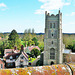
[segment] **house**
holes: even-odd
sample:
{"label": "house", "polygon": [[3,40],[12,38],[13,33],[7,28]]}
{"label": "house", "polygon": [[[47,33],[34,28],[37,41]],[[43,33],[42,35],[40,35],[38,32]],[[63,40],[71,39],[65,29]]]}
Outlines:
{"label": "house", "polygon": [[33,51],[31,50],[35,48],[39,50],[40,52],[40,48],[37,46],[27,46],[29,47],[24,47],[24,51],[28,54],[30,54],[30,52]]}
{"label": "house", "polygon": [[16,68],[23,67],[27,67],[28,65],[28,55],[24,52],[22,52],[18,58],[17,58],[15,62],[15,66]]}
{"label": "house", "polygon": [[5,64],[3,60],[0,58],[0,69],[4,69],[5,68]]}
{"label": "house", "polygon": [[18,53],[10,53],[6,56],[4,57],[6,64],[6,68],[14,68],[17,67],[15,68],[23,67],[27,67],[28,65],[28,56],[23,50],[23,44],[21,47],[21,51]]}
{"label": "house", "polygon": [[10,53],[19,53],[21,51],[16,49],[18,48],[15,46],[14,49],[5,49],[4,52],[4,57],[8,55]]}

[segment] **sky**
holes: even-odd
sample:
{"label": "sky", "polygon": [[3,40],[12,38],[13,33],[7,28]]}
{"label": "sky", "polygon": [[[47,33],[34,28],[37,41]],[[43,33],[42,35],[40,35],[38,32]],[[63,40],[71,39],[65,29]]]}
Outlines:
{"label": "sky", "polygon": [[75,0],[0,0],[0,32],[11,32],[14,28],[17,32],[22,33],[23,33],[25,29],[29,29],[29,28],[33,29],[34,27],[35,32],[38,33],[44,33],[45,23],[45,11],[47,11],[51,14],[58,14],[58,12],[59,8],[62,13],[62,32],[65,33],[75,33]]}

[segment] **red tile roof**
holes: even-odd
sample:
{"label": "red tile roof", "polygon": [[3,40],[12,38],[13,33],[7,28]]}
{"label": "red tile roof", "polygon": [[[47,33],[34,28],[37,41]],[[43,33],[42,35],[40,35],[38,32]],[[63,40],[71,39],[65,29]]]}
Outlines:
{"label": "red tile roof", "polygon": [[5,49],[4,51],[4,55],[5,54],[10,52],[11,53],[15,50],[13,49]]}
{"label": "red tile roof", "polygon": [[9,49],[5,49],[4,54],[7,54],[5,56],[9,53],[19,53],[21,51],[19,50]]}
{"label": "red tile roof", "polygon": [[[20,68],[10,69],[0,70],[0,75],[71,75],[75,75],[75,64],[69,64],[71,68],[68,67],[68,65],[60,64],[59,65],[45,66],[31,67],[24,68]],[[72,70],[72,71],[69,70],[73,69]],[[73,74],[72,73],[73,71]]]}
{"label": "red tile roof", "polygon": [[39,50],[41,49],[37,46],[27,46],[29,47],[25,47],[24,49],[28,48],[30,51],[35,48]]}

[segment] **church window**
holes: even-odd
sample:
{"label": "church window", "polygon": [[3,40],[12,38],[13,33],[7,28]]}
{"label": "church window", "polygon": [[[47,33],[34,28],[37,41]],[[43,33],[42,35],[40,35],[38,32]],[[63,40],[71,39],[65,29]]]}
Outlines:
{"label": "church window", "polygon": [[53,28],[55,28],[55,22],[53,25]]}
{"label": "church window", "polygon": [[52,23],[50,23],[50,28],[52,28]]}
{"label": "church window", "polygon": [[51,49],[50,50],[50,59],[55,59],[55,49],[53,48]]}
{"label": "church window", "polygon": [[52,43],[53,45],[53,40]]}
{"label": "church window", "polygon": [[52,35],[53,37],[53,34]]}

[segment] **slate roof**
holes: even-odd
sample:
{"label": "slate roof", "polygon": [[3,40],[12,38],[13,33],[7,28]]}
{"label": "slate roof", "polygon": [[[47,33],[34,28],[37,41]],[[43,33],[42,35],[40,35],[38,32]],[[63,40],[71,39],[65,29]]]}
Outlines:
{"label": "slate roof", "polygon": [[64,53],[69,54],[71,53],[71,50],[67,49],[66,50],[65,48]]}
{"label": "slate roof", "polygon": [[[10,59],[10,55],[11,57],[12,55],[13,59],[16,59],[22,54],[20,53],[10,53],[4,58],[6,59]],[[28,55],[24,52],[22,52],[22,53],[27,60],[28,60]]]}

